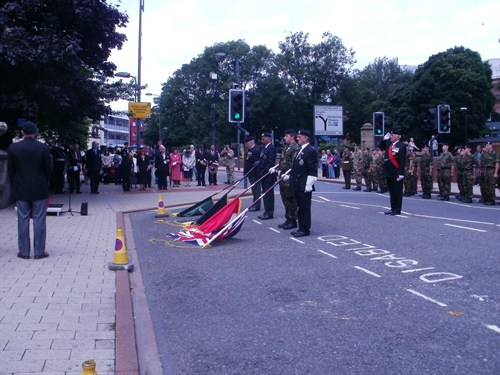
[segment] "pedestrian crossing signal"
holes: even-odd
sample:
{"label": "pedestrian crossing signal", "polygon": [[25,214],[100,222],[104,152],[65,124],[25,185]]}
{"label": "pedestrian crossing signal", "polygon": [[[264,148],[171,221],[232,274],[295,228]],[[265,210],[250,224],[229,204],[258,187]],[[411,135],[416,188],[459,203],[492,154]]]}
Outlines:
{"label": "pedestrian crossing signal", "polygon": [[437,109],[438,117],[437,122],[438,120],[438,133],[450,133],[451,131],[451,115],[450,106],[446,104],[442,104],[444,105],[438,105]]}
{"label": "pedestrian crossing signal", "polygon": [[377,136],[384,136],[385,120],[384,112],[373,112],[373,127],[374,135]]}
{"label": "pedestrian crossing signal", "polygon": [[244,123],[245,101],[245,94],[244,90],[240,89],[229,89],[229,122],[236,123]]}

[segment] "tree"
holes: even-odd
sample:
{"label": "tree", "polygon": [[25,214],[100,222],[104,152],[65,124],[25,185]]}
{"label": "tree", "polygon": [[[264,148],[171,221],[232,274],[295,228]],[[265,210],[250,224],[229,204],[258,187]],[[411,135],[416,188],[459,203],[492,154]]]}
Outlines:
{"label": "tree", "polygon": [[[491,113],[495,99],[491,92],[492,86],[492,73],[489,64],[482,61],[478,53],[463,47],[455,47],[430,57],[426,63],[416,71],[412,86],[411,105],[419,112],[419,117],[423,119],[427,108],[435,107],[440,104],[449,104],[451,108],[451,116],[452,122],[450,134],[440,135],[440,138],[453,144],[462,144],[465,140],[465,122],[460,115],[460,108],[466,107],[468,119],[467,125],[468,137],[473,138],[483,135],[487,130],[485,123]],[[436,133],[436,129],[426,131],[427,138]]]}
{"label": "tree", "polygon": [[103,0],[76,1],[72,0],[13,0],[3,2],[0,8],[0,71],[2,71],[2,83],[0,89],[0,111],[4,120],[10,124],[12,130],[19,118],[26,118],[37,122],[43,134],[60,136],[84,131],[89,119],[98,119],[110,111],[106,104],[119,96],[119,92],[122,88],[120,84],[108,85],[106,79],[113,76],[116,66],[108,61],[112,49],[121,47],[126,39],[125,35],[117,32],[115,27],[124,27],[128,21],[128,17]]}

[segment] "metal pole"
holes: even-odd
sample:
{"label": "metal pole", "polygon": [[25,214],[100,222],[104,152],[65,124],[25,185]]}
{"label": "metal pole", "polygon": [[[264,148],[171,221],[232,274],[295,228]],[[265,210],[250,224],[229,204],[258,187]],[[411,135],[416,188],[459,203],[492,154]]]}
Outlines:
{"label": "metal pole", "polygon": [[[240,130],[241,124],[239,121],[237,124],[237,168],[239,172],[241,170],[240,159]],[[239,57],[235,57],[235,69],[236,83],[238,86],[238,88],[241,88],[240,77],[240,61]],[[246,178],[245,180],[245,187],[246,185]]]}
{"label": "metal pole", "polygon": [[159,141],[162,142],[162,133],[161,116],[161,96],[158,96],[158,103],[159,113],[158,117],[159,135]]}
{"label": "metal pole", "polygon": [[212,77],[212,95],[211,114],[211,144],[215,145],[215,140],[216,120],[215,101],[215,81]]}
{"label": "metal pole", "polygon": [[[142,56],[141,58],[142,35],[142,14],[144,10],[144,4],[145,0],[140,0],[139,2],[140,6],[139,11],[139,18],[138,53],[138,61],[137,96],[137,102],[141,102],[141,64]],[[137,119],[137,149],[140,149],[141,139],[142,119]]]}

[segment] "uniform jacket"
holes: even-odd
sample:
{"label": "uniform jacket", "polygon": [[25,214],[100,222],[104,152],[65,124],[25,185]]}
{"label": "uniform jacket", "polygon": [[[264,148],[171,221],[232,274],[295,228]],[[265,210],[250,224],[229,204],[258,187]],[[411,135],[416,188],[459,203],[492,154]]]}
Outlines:
{"label": "uniform jacket", "polygon": [[[380,144],[381,149],[385,150],[384,161],[384,175],[387,177],[392,177],[396,178],[400,175],[405,176],[406,150],[406,146],[400,139],[393,146],[391,140],[382,140]],[[395,160],[397,161],[399,168],[396,168],[392,162],[389,156],[389,151],[391,150]]]}
{"label": "uniform jacket", "polygon": [[22,201],[32,201],[46,199],[48,196],[48,185],[53,169],[53,164],[50,150],[48,146],[39,142],[33,138],[26,138],[21,141],[10,145],[8,149],[8,173],[13,187],[14,199]]}
{"label": "uniform jacket", "polygon": [[290,175],[290,183],[295,191],[304,191],[306,184],[308,176],[312,176],[317,177],[317,159],[316,152],[309,143],[306,147],[299,151],[293,161],[292,169]]}
{"label": "uniform jacket", "polygon": [[[258,145],[255,145],[255,146],[247,151],[247,154],[244,165],[244,174],[246,174],[253,168],[256,163],[260,161],[260,157],[261,149]],[[257,166],[248,176],[249,178],[253,178],[258,179],[260,176],[259,168]]]}
{"label": "uniform jacket", "polygon": [[76,152],[76,155],[74,150],[69,150],[67,155],[68,163],[68,170],[72,170],[75,171],[74,167],[78,167],[77,171],[79,171],[81,167],[82,159],[81,155],[79,151]]}
{"label": "uniform jacket", "polygon": [[[276,165],[276,150],[273,144],[269,143],[266,147],[262,147],[260,155],[260,162],[259,167],[261,171],[261,175],[265,175],[270,169]],[[273,174],[269,174],[262,180],[269,182],[275,181],[277,175]]]}

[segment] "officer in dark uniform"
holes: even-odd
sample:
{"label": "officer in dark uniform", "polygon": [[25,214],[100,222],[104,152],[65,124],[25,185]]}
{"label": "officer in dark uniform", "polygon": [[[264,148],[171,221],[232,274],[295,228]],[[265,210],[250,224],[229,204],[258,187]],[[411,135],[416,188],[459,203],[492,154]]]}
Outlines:
{"label": "officer in dark uniform", "polygon": [[400,215],[402,207],[403,187],[403,181],[405,176],[406,146],[401,140],[401,131],[397,130],[393,130],[392,132],[386,134],[380,144],[380,149],[385,150],[384,159],[384,175],[386,178],[388,189],[390,196],[391,210],[384,212],[387,215]]}
{"label": "officer in dark uniform", "polygon": [[[261,171],[261,176],[262,176],[268,173],[270,168],[274,167],[276,163],[276,150],[272,142],[272,133],[263,133],[261,136],[262,147],[260,155],[260,162],[259,167]],[[266,192],[263,198],[264,208],[264,213],[258,216],[259,219],[264,220],[268,220],[273,218],[274,208],[274,192],[272,187],[276,181],[276,175],[274,174],[270,173],[262,179],[261,184],[262,192]]]}
{"label": "officer in dark uniform", "polygon": [[64,175],[66,163],[66,152],[63,146],[58,139],[52,147],[51,151],[53,162],[53,185],[55,194],[62,194],[64,187]]}
{"label": "officer in dark uniform", "polygon": [[[247,149],[247,155],[245,159],[244,166],[244,175],[248,175],[248,180],[252,186],[260,177],[260,168],[258,168],[258,163],[260,163],[260,156],[261,150],[259,146],[255,144],[255,139],[252,137],[246,137],[245,140],[245,145]],[[257,183],[252,187],[253,203],[249,210],[251,212],[259,211],[260,209],[261,184]]]}
{"label": "officer in dark uniform", "polygon": [[297,231],[291,232],[292,236],[297,237],[307,236],[310,234],[311,220],[311,208],[312,192],[314,189],[314,184],[317,179],[317,157],[316,152],[310,144],[311,133],[308,130],[300,129],[297,136],[298,143],[301,147],[294,159],[289,179],[290,183],[294,190],[298,208],[298,223],[299,227]]}

